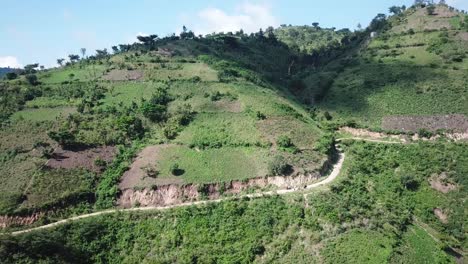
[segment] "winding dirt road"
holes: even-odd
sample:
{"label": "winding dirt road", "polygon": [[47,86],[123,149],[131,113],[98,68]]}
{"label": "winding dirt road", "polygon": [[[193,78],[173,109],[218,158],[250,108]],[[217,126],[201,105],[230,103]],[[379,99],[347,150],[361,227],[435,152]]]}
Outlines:
{"label": "winding dirt road", "polygon": [[175,208],[188,206],[201,205],[211,203],[217,203],[228,200],[244,198],[256,198],[274,195],[282,195],[314,189],[329,184],[335,180],[341,171],[345,157],[345,153],[340,153],[338,160],[335,164],[330,174],[322,181],[306,186],[303,188],[295,188],[291,189],[270,191],[252,194],[243,195],[235,197],[222,198],[220,199],[199,201],[183,203],[175,205],[156,207],[140,207],[125,209],[113,209],[77,216],[62,220],[49,224],[33,228],[17,231],[11,233],[13,236],[31,232],[33,231],[51,228],[60,225],[76,221],[83,219],[107,214],[111,214],[121,212],[127,212],[150,211],[154,210],[159,211]]}

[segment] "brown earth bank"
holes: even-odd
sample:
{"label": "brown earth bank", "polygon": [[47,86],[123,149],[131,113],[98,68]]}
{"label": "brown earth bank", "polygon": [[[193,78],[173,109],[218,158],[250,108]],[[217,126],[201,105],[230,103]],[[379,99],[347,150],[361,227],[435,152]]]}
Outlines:
{"label": "brown earth bank", "polygon": [[323,164],[320,172],[304,175],[276,176],[255,178],[225,182],[205,184],[171,184],[154,186],[153,188],[146,188],[139,190],[133,188],[123,189],[117,203],[119,207],[128,208],[136,206],[144,207],[149,206],[163,206],[179,204],[186,202],[190,202],[205,199],[216,199],[223,195],[235,195],[247,191],[261,190],[267,188],[285,189],[302,188],[309,184],[318,180],[332,168],[333,162],[336,157],[330,156]]}
{"label": "brown earth bank", "polygon": [[454,114],[452,115],[444,115],[422,116],[387,116],[382,119],[382,128],[386,130],[393,130],[407,132],[417,132],[421,129],[425,129],[434,132],[438,130],[447,130],[460,133],[468,133],[468,119],[465,115],[459,114]]}
{"label": "brown earth bank", "polygon": [[46,166],[52,168],[72,169],[77,168],[83,168],[92,171],[96,172],[100,172],[101,167],[95,164],[95,160],[99,159],[108,163],[112,161],[116,154],[116,148],[113,146],[102,146],[104,147],[91,148],[80,150],[72,151],[74,150],[65,150],[61,148],[56,149],[52,155],[52,158],[47,161]]}
{"label": "brown earth bank", "polygon": [[142,190],[127,189],[123,190],[118,202],[118,206],[125,208],[130,208],[136,206],[144,207],[149,206],[164,206],[196,201],[202,199],[217,199],[222,195],[235,195],[248,190],[262,189],[270,187],[281,189],[303,188],[308,184],[319,179],[321,174],[316,174],[293,176],[280,176],[256,178],[240,181],[233,181],[226,183],[200,184],[194,184],[182,185],[174,184],[157,186],[152,189],[146,188]]}
{"label": "brown earth bank", "polygon": [[35,213],[35,214],[28,216],[0,216],[0,228],[6,228],[14,226],[18,226],[31,225],[43,216],[43,213]]}

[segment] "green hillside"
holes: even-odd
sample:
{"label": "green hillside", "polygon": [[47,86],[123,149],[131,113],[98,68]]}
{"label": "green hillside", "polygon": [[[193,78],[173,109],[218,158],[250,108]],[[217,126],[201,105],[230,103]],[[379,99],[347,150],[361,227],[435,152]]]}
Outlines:
{"label": "green hillside", "polygon": [[348,55],[348,66],[336,70],[336,65],[330,65],[305,78],[305,83],[313,88],[323,79],[334,80],[327,83],[325,95],[317,100],[320,108],[330,112],[333,116],[374,128],[381,128],[382,117],[396,115],[426,115],[458,113],[468,115],[467,89],[468,85],[468,61],[466,57],[468,53],[466,22],[466,16],[446,6],[441,5],[436,7],[434,15],[427,15],[427,8],[411,8],[399,15],[394,15],[387,20],[377,17],[374,28],[367,30],[364,34],[376,33],[377,37],[365,41],[359,49]]}
{"label": "green hillside", "polygon": [[[0,262],[11,263],[465,263],[467,256],[466,208],[468,164],[468,15],[444,4],[428,5],[423,2],[409,8],[391,7],[392,16],[378,14],[367,28],[354,31],[343,29],[285,25],[250,34],[241,31],[198,36],[184,27],[182,33],[161,38],[156,35],[138,37],[138,43],[114,45],[111,52],[98,49],[94,55],[70,57],[71,61],[58,60],[59,67],[44,70],[37,64],[26,65],[23,70],[0,81]],[[27,233],[10,233],[19,230],[31,230]],[[44,226],[65,219],[56,225]]]}
{"label": "green hillside", "polygon": [[[69,63],[62,67],[40,71],[32,66],[16,79],[0,82],[1,87],[6,96],[2,98],[2,113],[3,123],[1,133],[2,162],[1,213],[20,213],[55,208],[60,209],[77,206],[92,209],[95,201],[92,197],[97,193],[98,206],[112,206],[119,193],[117,186],[120,181],[130,182],[121,188],[139,189],[168,184],[213,183],[276,175],[281,172],[270,169],[278,166],[295,174],[319,173],[332,142],[323,139],[326,133],[318,128],[317,123],[303,106],[297,103],[283,85],[288,83],[288,63],[292,56],[299,58],[304,55],[293,52],[274,37],[259,34],[253,36],[243,35],[214,35],[201,39],[190,37],[169,37],[149,43],[124,45],[112,55],[104,52],[84,60]],[[151,159],[144,169],[137,167],[124,177],[122,173],[130,168],[133,157]],[[100,153],[105,146],[116,146],[106,160],[96,153]],[[151,146],[155,146],[154,151],[137,157]],[[306,64],[298,62],[297,68],[305,68]],[[175,167],[184,175],[174,174]],[[60,154],[69,157],[62,160]]]}

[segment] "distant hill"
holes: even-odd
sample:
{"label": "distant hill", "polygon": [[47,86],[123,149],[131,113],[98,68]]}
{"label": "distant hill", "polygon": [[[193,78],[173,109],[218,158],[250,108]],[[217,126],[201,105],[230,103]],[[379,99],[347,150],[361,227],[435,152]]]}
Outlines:
{"label": "distant hill", "polygon": [[348,29],[336,30],[333,28],[321,28],[318,26],[289,26],[284,25],[274,30],[274,32],[278,39],[288,45],[290,48],[304,52],[309,54],[315,51],[317,52],[330,46],[340,46],[344,37],[351,35],[351,31]]}
{"label": "distant hill", "polygon": [[0,78],[1,78],[5,75],[10,72],[13,72],[17,70],[17,69],[6,67],[8,68],[0,68]]}

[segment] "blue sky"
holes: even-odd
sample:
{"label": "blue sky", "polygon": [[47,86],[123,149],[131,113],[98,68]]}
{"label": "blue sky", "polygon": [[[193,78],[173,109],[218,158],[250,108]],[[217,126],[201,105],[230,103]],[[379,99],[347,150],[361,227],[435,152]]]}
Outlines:
{"label": "blue sky", "polygon": [[[22,1],[0,0],[2,19],[0,26],[0,67],[24,65],[37,62],[49,67],[55,65],[57,58],[67,58],[67,54],[79,54],[79,49],[85,47],[90,55],[95,49],[110,48],[111,45],[134,42],[136,35],[155,33],[162,36],[179,31],[183,24],[198,34],[216,31],[227,31],[242,28],[249,33],[270,25],[275,26],[282,24],[309,25],[313,22],[319,22],[323,27],[354,28],[359,22],[365,27],[377,13],[387,13],[388,7],[394,5],[411,5],[412,0],[362,0],[358,1],[338,0],[321,1],[317,0],[200,0],[185,1],[179,0],[82,0],[78,1],[66,0],[26,0]],[[448,3],[460,9],[468,10],[468,0],[449,0]]]}

